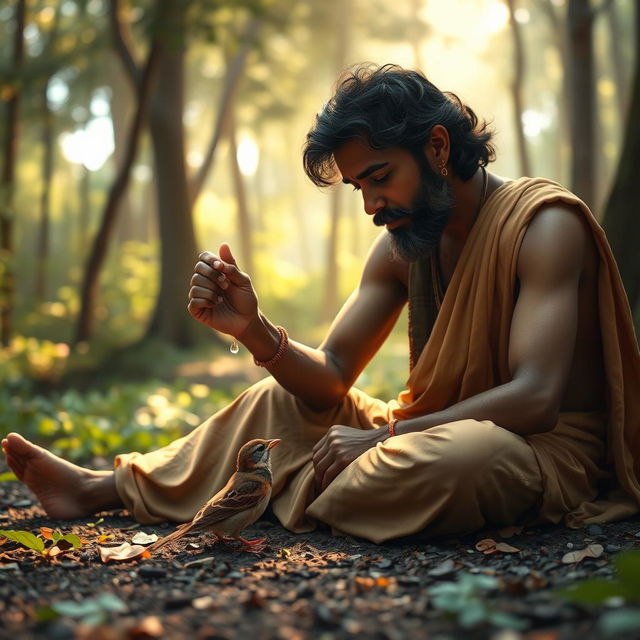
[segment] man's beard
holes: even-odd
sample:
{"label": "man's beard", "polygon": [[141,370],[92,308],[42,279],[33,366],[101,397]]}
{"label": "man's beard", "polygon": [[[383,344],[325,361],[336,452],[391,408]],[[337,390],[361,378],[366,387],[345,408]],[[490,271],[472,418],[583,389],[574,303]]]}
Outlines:
{"label": "man's beard", "polygon": [[407,216],[410,220],[408,225],[389,230],[391,237],[391,247],[394,257],[407,261],[412,262],[427,254],[437,246],[443,231],[449,219],[454,202],[454,197],[451,188],[445,180],[437,174],[424,162],[421,168],[421,180],[412,209],[387,208],[375,213],[373,223],[380,227]]}

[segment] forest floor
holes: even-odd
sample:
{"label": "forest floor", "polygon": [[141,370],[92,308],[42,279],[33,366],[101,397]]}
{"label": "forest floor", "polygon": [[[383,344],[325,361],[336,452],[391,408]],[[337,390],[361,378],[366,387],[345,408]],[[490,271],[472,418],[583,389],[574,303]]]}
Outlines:
{"label": "forest floor", "polygon": [[[267,516],[245,531],[247,538],[267,537],[267,548],[259,555],[237,551],[220,544],[206,545],[201,537],[187,537],[163,548],[150,558],[103,564],[98,551],[99,535],[111,535],[101,546],[131,541],[136,533],[167,535],[174,525],[137,526],[125,510],[106,512],[89,519],[52,522],[36,504],[31,493],[18,482],[0,482],[0,529],[27,530],[39,535],[41,526],[80,536],[83,546],[48,558],[6,539],[0,547],[0,638],[63,640],[70,638],[113,639],[306,639],[336,640],[341,638],[424,639],[487,638],[493,640],[588,640],[606,637],[602,616],[620,602],[611,601],[608,606],[583,607],[563,601],[554,591],[587,577],[612,577],[614,556],[622,550],[640,547],[640,518],[577,530],[560,527],[528,528],[505,539],[490,530],[462,538],[438,540],[414,538],[378,545],[348,537],[336,537],[326,530],[295,536]],[[603,549],[599,557],[568,562],[565,554],[599,544]],[[486,537],[514,548],[487,554],[475,546]],[[433,594],[449,590],[448,605]],[[469,616],[469,628],[463,628],[465,615]],[[640,636],[627,632],[624,640]],[[458,614],[444,613],[457,608]],[[503,614],[513,615],[512,623]]]}

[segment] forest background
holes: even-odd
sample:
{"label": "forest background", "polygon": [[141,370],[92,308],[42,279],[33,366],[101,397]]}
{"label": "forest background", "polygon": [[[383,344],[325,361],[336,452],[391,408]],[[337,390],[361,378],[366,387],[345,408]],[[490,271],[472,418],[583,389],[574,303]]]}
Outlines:
{"label": "forest background", "polygon": [[[344,185],[320,192],[302,172],[301,149],[314,116],[330,95],[339,71],[356,62],[394,63],[422,70],[440,89],[454,91],[497,131],[497,160],[491,169],[502,176],[539,175],[559,181],[581,195],[609,233],[638,327],[640,320],[640,183],[635,174],[640,164],[640,3],[633,0],[305,0],[2,0],[0,14],[0,435],[16,429],[72,459],[83,461],[132,449],[143,451],[170,441],[193,427],[261,375],[246,352],[231,356],[227,338],[206,331],[186,313],[188,282],[198,252],[229,241],[241,268],[252,275],[263,311],[299,341],[318,345],[338,307],[357,284],[368,247],[379,232],[362,212],[361,199]],[[408,374],[405,315],[387,342],[356,384],[383,399],[396,396]]]}

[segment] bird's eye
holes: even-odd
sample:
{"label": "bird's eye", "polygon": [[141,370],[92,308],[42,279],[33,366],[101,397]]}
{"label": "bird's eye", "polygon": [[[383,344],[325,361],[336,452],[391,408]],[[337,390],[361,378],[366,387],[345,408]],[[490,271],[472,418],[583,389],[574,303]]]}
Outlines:
{"label": "bird's eye", "polygon": [[256,451],[263,451],[265,449],[265,445],[264,444],[260,444],[256,446]]}

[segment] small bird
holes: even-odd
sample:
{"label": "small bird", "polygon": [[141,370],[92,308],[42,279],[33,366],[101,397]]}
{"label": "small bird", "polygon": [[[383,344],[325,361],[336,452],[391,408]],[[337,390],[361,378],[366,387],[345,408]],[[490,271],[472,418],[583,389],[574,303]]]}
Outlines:
{"label": "small bird", "polygon": [[244,550],[258,553],[264,549],[263,543],[265,539],[247,540],[241,537],[240,533],[262,515],[268,504],[272,492],[271,450],[280,443],[281,439],[254,439],[243,445],[239,451],[237,458],[236,472],[232,475],[226,485],[207,502],[197,513],[191,522],[180,525],[175,531],[146,548],[151,551],[156,550],[170,541],[179,539],[189,532],[209,532],[215,534],[216,538],[226,543],[233,540],[242,542]]}

